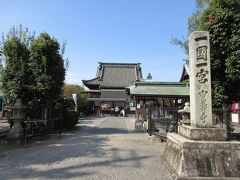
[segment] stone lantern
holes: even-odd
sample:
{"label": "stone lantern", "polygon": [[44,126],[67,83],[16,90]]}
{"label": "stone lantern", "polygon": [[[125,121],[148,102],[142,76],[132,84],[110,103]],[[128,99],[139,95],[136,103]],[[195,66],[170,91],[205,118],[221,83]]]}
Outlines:
{"label": "stone lantern", "polygon": [[13,121],[13,125],[10,131],[10,134],[8,138],[10,140],[18,140],[23,139],[24,131],[21,123],[22,123],[24,117],[23,114],[24,107],[22,103],[21,99],[17,99],[15,104],[14,105],[11,109],[12,111],[10,119]]}

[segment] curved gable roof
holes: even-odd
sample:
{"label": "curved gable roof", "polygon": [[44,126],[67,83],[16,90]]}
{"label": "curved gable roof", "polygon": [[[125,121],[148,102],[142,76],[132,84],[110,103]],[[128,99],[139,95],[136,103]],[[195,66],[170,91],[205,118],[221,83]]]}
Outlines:
{"label": "curved gable roof", "polygon": [[96,78],[95,78],[88,80],[83,80],[81,81],[85,84],[94,85],[100,85],[101,83],[100,78],[98,77]]}
{"label": "curved gable roof", "polygon": [[96,73],[96,78],[88,80],[82,80],[83,84],[87,86],[87,88],[90,84],[91,86],[95,86],[99,85],[104,88],[124,88],[130,85],[131,83],[132,82],[142,80],[142,74],[141,70],[140,63],[105,63],[99,62],[99,66]]}

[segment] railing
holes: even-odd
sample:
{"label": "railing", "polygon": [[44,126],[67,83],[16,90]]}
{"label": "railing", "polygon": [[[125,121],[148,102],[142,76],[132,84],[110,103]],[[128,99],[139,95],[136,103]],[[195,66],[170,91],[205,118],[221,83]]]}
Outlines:
{"label": "railing", "polygon": [[47,120],[39,120],[35,119],[37,120],[27,120],[23,122],[24,128],[24,141],[26,145],[26,143],[27,138],[33,137],[46,135],[47,133]]}
{"label": "railing", "polygon": [[[180,114],[178,114],[177,109],[178,108],[172,107],[163,107],[153,106],[146,109],[146,118],[148,123],[148,127],[147,130],[150,136],[151,135],[153,134],[159,137],[161,138],[159,139],[165,140],[166,138],[167,132],[177,132],[178,127],[178,123],[181,118]],[[214,108],[212,109],[213,119],[213,126],[217,128],[225,128],[227,131],[228,136],[228,140],[236,140],[240,141],[240,124],[238,123],[231,122],[231,113],[232,113],[230,109]]]}
{"label": "railing", "polygon": [[24,133],[24,139],[25,143],[28,138],[34,137],[47,135],[49,133],[55,131],[61,135],[63,128],[63,120],[62,107],[56,107],[49,110],[47,111],[50,112],[51,112],[47,118],[47,119],[34,118],[27,120],[26,119],[23,123]]}
{"label": "railing", "polygon": [[213,108],[213,125],[216,127],[225,128],[227,131],[228,136],[228,140],[236,140],[240,141],[240,124],[238,123],[231,122],[231,115],[232,111],[230,109],[226,109],[224,110],[220,108]]}
{"label": "railing", "polygon": [[153,134],[159,137],[163,140],[167,140],[166,139],[167,132],[177,132],[178,118],[177,108],[163,107],[164,108],[156,107],[152,107],[148,109],[148,113],[147,117],[148,121],[148,131],[149,135],[151,135]]}

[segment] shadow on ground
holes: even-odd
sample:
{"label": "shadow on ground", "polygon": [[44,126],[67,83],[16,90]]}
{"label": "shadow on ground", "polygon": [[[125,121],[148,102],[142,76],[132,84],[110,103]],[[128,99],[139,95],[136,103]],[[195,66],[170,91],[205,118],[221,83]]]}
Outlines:
{"label": "shadow on ground", "polygon": [[[112,128],[82,127],[77,126],[74,130],[66,132],[61,136],[55,136],[43,142],[24,145],[22,146],[8,147],[1,147],[1,153],[5,155],[0,157],[1,164],[0,165],[1,179],[36,178],[44,179],[47,178],[67,178],[85,177],[95,175],[97,176],[100,172],[95,170],[97,168],[118,167],[122,167],[124,163],[133,162],[135,167],[141,167],[141,161],[151,157],[139,154],[135,149],[128,149],[124,150],[116,147],[112,148],[109,144],[109,137],[106,135],[113,134],[126,134],[129,132],[125,129]],[[84,132],[80,130],[84,128]]]}

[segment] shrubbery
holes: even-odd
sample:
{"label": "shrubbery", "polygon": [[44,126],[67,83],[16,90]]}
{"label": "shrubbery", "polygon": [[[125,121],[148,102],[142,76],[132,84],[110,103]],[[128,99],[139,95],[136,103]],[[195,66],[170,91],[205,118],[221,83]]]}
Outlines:
{"label": "shrubbery", "polygon": [[71,98],[64,98],[63,103],[63,107],[66,108],[71,109],[69,110],[74,110],[75,106],[75,103],[73,99]]}
{"label": "shrubbery", "polygon": [[76,112],[72,110],[67,109],[63,109],[63,128],[68,130],[73,128],[78,122],[78,117],[77,112]]}
{"label": "shrubbery", "polygon": [[88,101],[87,102],[87,98],[91,97],[87,94],[80,94],[80,97],[78,101],[78,109],[79,113],[84,113],[82,114],[88,115],[92,113],[91,103]]}
{"label": "shrubbery", "polygon": [[78,122],[78,113],[75,111],[74,110],[75,104],[73,99],[71,98],[67,99],[64,99],[63,104],[63,128],[68,130],[73,128]]}

